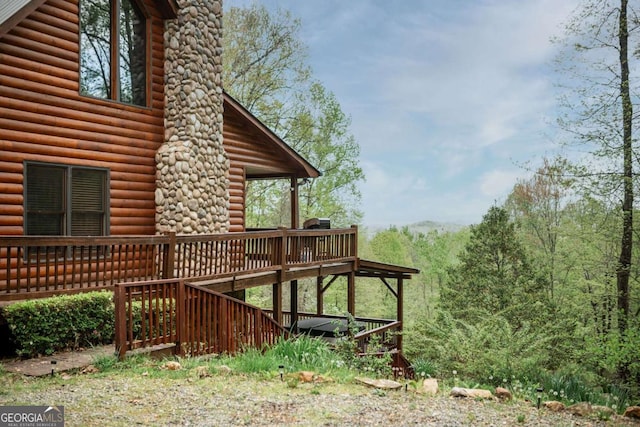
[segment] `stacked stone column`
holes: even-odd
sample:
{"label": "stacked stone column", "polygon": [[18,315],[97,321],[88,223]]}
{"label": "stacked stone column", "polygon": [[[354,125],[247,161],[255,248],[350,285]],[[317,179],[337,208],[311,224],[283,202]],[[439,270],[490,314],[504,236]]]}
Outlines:
{"label": "stacked stone column", "polygon": [[178,0],[179,14],[177,19],[166,22],[164,41],[165,49],[165,142],[156,155],[157,170],[155,199],[156,205],[156,221],[158,232],[173,231],[184,234],[200,234],[224,232],[229,231],[229,160],[223,148],[223,94],[221,78],[222,74],[222,6],[220,1],[204,0]]}

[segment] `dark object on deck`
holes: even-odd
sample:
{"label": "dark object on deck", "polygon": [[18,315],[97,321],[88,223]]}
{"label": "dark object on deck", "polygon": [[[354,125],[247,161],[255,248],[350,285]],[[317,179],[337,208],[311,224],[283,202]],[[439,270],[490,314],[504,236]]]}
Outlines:
{"label": "dark object on deck", "polygon": [[328,218],[311,218],[306,220],[303,224],[303,228],[306,229],[329,229],[331,228],[330,223],[330,219]]}
{"label": "dark object on deck", "polygon": [[[299,332],[308,335],[318,337],[332,337],[343,336],[348,334],[348,325],[346,319],[332,319],[315,317],[299,320],[297,324]],[[363,322],[355,321],[356,330],[359,332],[365,329],[365,324]]]}

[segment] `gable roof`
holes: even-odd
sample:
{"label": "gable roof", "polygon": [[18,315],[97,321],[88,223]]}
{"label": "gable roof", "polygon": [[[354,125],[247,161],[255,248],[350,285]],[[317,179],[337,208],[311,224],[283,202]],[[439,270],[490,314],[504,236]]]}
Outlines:
{"label": "gable roof", "polygon": [[[0,38],[6,34],[30,14],[46,2],[46,0],[0,0]],[[172,19],[177,17],[178,8],[175,0],[154,0],[157,6],[164,19]]]}
{"label": "gable roof", "polygon": [[[224,108],[225,112],[232,112],[238,114],[243,120],[246,125],[251,127],[260,137],[261,141],[269,145],[275,151],[280,154],[287,163],[293,166],[296,171],[296,178],[318,178],[322,173],[318,170],[279,137],[236,100],[224,91]],[[270,178],[275,176],[270,173],[261,174],[257,171],[253,172],[247,170],[247,177],[251,179]]]}
{"label": "gable roof", "polygon": [[4,35],[30,14],[43,4],[44,4],[46,0],[11,0],[9,1],[4,1],[0,2],[0,38]]}

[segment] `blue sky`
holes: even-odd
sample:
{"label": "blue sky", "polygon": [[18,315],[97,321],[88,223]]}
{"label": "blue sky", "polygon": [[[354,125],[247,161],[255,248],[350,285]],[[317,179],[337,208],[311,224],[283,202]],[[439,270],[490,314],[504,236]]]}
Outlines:
{"label": "blue sky", "polygon": [[[527,162],[538,166],[543,156],[551,156],[560,150],[554,136],[556,101],[554,83],[558,77],[553,71],[552,62],[558,49],[549,39],[562,34],[562,25],[578,3],[574,0],[259,0],[269,10],[286,9],[303,22],[301,36],[309,49],[309,62],[316,78],[335,94],[344,111],[352,120],[351,130],[361,148],[360,162],[368,180],[360,186],[363,198],[364,224],[371,226],[401,225],[426,220],[464,224],[478,223],[492,204],[502,202],[518,178],[525,178],[530,174],[522,165]],[[224,0],[225,8],[250,4],[252,0]]]}

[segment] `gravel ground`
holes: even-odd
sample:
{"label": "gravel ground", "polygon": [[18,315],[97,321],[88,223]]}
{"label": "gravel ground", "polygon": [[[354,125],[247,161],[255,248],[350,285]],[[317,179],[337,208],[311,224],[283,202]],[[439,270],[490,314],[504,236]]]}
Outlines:
{"label": "gravel ground", "polygon": [[543,409],[539,410],[525,402],[509,402],[487,401],[453,398],[443,395],[429,397],[410,391],[380,391],[360,385],[329,382],[317,384],[301,383],[293,388],[278,378],[263,380],[241,375],[215,375],[199,378],[197,374],[171,376],[129,372],[125,374],[119,373],[80,375],[61,375],[56,378],[33,379],[9,373],[1,374],[0,405],[28,404],[33,405],[64,405],[66,426],[241,426],[245,425],[294,426],[401,426],[409,425],[434,426],[630,426],[640,427],[640,423],[617,417],[607,422],[575,417],[565,413],[553,413]]}

